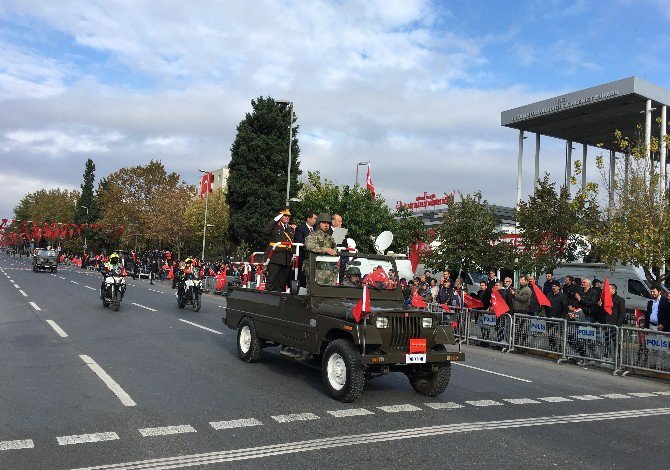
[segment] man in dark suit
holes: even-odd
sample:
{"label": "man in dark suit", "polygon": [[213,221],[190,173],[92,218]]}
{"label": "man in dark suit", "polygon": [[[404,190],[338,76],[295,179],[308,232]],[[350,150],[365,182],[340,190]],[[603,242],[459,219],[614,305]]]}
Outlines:
{"label": "man in dark suit", "polygon": [[[315,222],[317,218],[317,214],[313,211],[310,211],[305,214],[304,222],[301,223],[296,227],[293,239],[293,243],[301,243],[304,245],[306,239],[309,234],[313,232]],[[303,264],[306,257],[306,249],[302,246],[299,253],[298,279],[301,287],[306,287],[306,277],[303,271]]]}
{"label": "man in dark suit", "polygon": [[293,228],[289,225],[290,215],[290,210],[287,208],[280,212],[277,216],[266,225],[265,231],[268,236],[268,246],[266,250],[266,259],[268,260],[266,284],[266,290],[283,292],[288,282],[291,271],[293,253],[291,244],[293,240],[294,232]]}
{"label": "man in dark suit", "polygon": [[661,295],[659,288],[655,286],[651,288],[651,293],[652,299],[648,301],[647,309],[645,313],[645,328],[657,331],[670,331],[670,303],[667,298]]}
{"label": "man in dark suit", "polygon": [[626,312],[625,301],[622,297],[617,294],[617,284],[609,284],[610,291],[612,296],[613,305],[612,310],[612,314],[610,315],[605,312],[604,317],[606,324],[610,325],[614,325],[620,327],[624,324],[625,320]]}

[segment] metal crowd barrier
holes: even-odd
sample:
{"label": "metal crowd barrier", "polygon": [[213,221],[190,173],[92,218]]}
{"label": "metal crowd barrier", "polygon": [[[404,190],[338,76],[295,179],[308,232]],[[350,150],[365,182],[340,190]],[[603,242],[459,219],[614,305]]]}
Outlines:
{"label": "metal crowd barrier", "polygon": [[620,347],[620,354],[619,367],[623,375],[627,375],[632,370],[640,370],[652,372],[670,373],[670,332],[653,331],[649,330],[630,327],[621,327],[619,331],[618,339]]}
{"label": "metal crowd barrier", "polygon": [[504,314],[498,317],[492,312],[470,309],[469,308],[467,320],[467,331],[466,344],[469,344],[470,340],[475,340],[482,344],[491,344],[500,346],[505,350],[510,347],[510,335],[512,323],[512,316],[508,314]]}
{"label": "metal crowd barrier", "polygon": [[619,347],[619,339],[618,328],[613,325],[585,322],[572,322],[568,321],[563,339],[563,346],[564,358],[572,358],[603,363],[612,365],[616,367],[618,363]]}
{"label": "metal crowd barrier", "polygon": [[560,319],[539,317],[521,314],[514,314],[513,320],[511,352],[516,349],[526,349],[555,354],[565,357],[564,340],[567,321],[564,319]]}

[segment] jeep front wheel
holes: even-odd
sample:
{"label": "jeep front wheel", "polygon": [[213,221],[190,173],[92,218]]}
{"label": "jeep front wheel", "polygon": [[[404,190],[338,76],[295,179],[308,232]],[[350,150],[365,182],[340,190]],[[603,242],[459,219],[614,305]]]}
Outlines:
{"label": "jeep front wheel", "polygon": [[322,367],[322,374],[324,383],[330,396],[342,402],[352,402],[356,400],[361,396],[364,385],[364,370],[361,360],[361,355],[352,342],[344,339],[337,339],[330,343],[327,347],[323,356]]}
{"label": "jeep front wheel", "polygon": [[238,351],[238,356],[245,362],[249,363],[256,362],[261,358],[262,346],[260,341],[256,335],[255,328],[252,320],[248,318],[244,318],[240,323],[238,327],[237,341]]}
{"label": "jeep front wheel", "polygon": [[430,365],[426,365],[411,372],[407,373],[408,378],[413,389],[418,393],[425,396],[432,397],[438,396],[444,392],[450,380],[451,367],[450,363],[437,365],[437,370],[433,371]]}

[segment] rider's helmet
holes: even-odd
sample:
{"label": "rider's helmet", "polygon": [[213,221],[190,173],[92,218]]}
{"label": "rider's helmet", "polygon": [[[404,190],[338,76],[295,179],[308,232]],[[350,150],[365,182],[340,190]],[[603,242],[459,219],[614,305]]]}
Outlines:
{"label": "rider's helmet", "polygon": [[110,263],[115,264],[119,262],[119,255],[116,253],[114,253],[110,255],[109,260]]}
{"label": "rider's helmet", "polygon": [[190,258],[186,258],[185,260],[185,264],[192,264],[192,259]]}

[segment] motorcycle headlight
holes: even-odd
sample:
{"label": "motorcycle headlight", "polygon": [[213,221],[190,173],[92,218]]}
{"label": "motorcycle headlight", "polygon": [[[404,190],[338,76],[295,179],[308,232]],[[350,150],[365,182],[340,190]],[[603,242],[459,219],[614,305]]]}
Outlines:
{"label": "motorcycle headlight", "polygon": [[433,319],[430,317],[423,317],[422,320],[422,327],[425,328],[432,328],[433,324]]}
{"label": "motorcycle headlight", "polygon": [[377,317],[376,322],[376,327],[380,329],[388,328],[389,327],[389,323],[388,318],[384,317]]}

